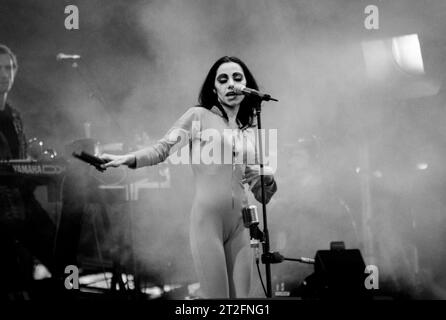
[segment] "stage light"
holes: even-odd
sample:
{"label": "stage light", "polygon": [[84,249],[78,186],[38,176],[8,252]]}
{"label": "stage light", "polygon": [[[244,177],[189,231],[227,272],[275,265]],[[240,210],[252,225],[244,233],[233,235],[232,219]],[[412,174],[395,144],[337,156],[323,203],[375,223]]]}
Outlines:
{"label": "stage light", "polygon": [[424,170],[428,169],[428,164],[426,163],[418,163],[417,165],[417,169],[420,170]]}
{"label": "stage light", "polygon": [[420,44],[419,39],[417,34],[413,34],[404,36],[392,38],[392,50],[394,59],[398,66],[404,71],[413,74],[424,74],[424,67]]}
{"label": "stage light", "polygon": [[388,97],[401,98],[412,98],[436,95],[441,87],[441,82],[433,78],[425,72],[425,62],[423,59],[422,47],[418,34],[410,34],[395,37],[365,41],[361,43],[365,67],[365,75],[366,79],[364,89],[366,94],[376,95],[377,94]]}
{"label": "stage light", "polygon": [[[424,74],[424,66],[419,39],[417,34],[412,34],[393,38],[368,41],[362,43],[363,53],[366,66],[366,73],[369,78],[379,80],[383,80],[387,77],[392,76],[392,73],[399,70],[409,74],[418,75]],[[397,70],[394,69],[396,65]]]}

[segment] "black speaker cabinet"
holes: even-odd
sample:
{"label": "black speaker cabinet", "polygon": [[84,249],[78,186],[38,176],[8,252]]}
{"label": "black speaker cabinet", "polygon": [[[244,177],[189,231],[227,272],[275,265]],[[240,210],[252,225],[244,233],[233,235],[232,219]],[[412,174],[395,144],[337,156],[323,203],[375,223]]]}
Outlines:
{"label": "black speaker cabinet", "polygon": [[370,297],[364,283],[367,275],[365,272],[365,263],[358,249],[343,249],[339,250],[320,250],[316,252],[315,260],[314,273],[306,278],[301,288],[301,294],[303,298],[312,299],[366,299]]}

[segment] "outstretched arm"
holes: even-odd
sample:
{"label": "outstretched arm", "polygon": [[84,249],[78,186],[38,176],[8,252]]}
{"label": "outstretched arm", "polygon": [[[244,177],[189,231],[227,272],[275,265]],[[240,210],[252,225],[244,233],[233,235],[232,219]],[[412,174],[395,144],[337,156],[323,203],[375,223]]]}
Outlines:
{"label": "outstretched arm", "polygon": [[198,107],[191,108],[179,119],[175,123],[165,136],[152,146],[124,155],[101,154],[100,158],[105,160],[108,162],[102,167],[118,167],[122,165],[126,165],[130,168],[136,168],[154,165],[165,161],[172,152],[188,143],[193,134],[194,121],[200,122],[199,115],[202,110]]}

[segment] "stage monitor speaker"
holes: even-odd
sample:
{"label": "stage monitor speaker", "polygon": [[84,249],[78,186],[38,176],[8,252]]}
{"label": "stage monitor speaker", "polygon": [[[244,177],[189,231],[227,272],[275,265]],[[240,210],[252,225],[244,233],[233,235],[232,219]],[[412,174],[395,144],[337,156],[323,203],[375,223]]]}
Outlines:
{"label": "stage monitor speaker", "polygon": [[301,289],[302,297],[309,299],[366,299],[370,298],[369,292],[365,287],[365,280],[367,275],[364,270],[366,266],[359,249],[343,249],[342,246],[331,246],[332,250],[320,250],[316,252],[315,260],[314,273],[306,278]]}

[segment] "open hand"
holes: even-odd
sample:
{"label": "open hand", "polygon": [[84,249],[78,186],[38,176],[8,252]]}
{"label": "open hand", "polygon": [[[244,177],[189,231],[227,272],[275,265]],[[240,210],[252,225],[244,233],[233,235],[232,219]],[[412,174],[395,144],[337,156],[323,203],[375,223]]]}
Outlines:
{"label": "open hand", "polygon": [[109,167],[118,167],[122,165],[126,165],[129,166],[135,163],[135,157],[133,154],[117,155],[103,153],[98,157],[108,162],[100,166],[105,169]]}

